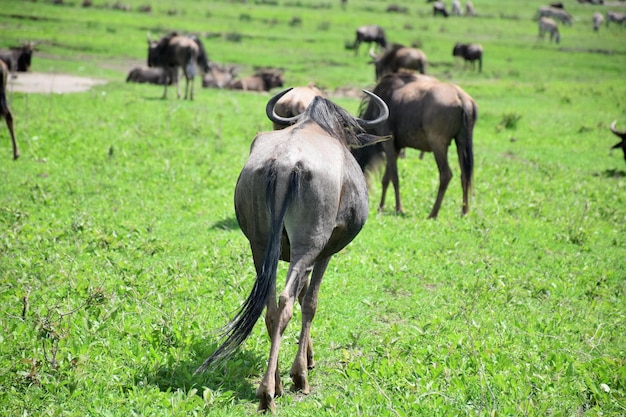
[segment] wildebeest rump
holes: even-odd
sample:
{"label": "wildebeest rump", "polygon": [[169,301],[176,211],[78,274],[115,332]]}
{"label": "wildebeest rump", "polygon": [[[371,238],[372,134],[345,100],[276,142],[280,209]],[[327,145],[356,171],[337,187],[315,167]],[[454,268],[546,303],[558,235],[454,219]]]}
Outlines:
{"label": "wildebeest rump", "polygon": [[615,149],[620,148],[623,150],[624,156],[625,161],[626,159],[626,132],[620,132],[616,130],[616,120],[611,123],[610,129],[614,134],[620,138],[620,142],[614,145],[611,149]]}
{"label": "wildebeest rump", "polygon": [[[429,217],[436,218],[447,188],[452,177],[447,155],[452,139],[455,141],[461,170],[461,181],[463,193],[462,214],[469,213],[469,194],[472,182],[474,162],[473,155],[473,130],[477,117],[477,106],[473,99],[458,86],[441,82],[432,77],[405,73],[396,73],[384,76],[375,88],[373,92],[387,103],[390,113],[388,122],[371,132],[380,135],[392,134],[392,140],[354,152],[358,162],[364,168],[378,161],[383,152],[386,157],[386,166],[382,181],[382,194],[379,209],[384,209],[387,188],[390,180],[394,187],[396,202],[396,212],[404,212],[400,197],[397,161],[400,152],[407,147],[433,153],[439,170],[439,187],[435,203]],[[375,108],[368,103],[361,117],[367,118]]]}
{"label": "wildebeest rump", "polygon": [[[265,322],[271,341],[271,346],[267,369],[257,390],[260,411],[275,410],[274,397],[282,394],[283,388],[278,367],[278,356],[283,333],[292,316],[296,297],[302,306],[302,324],[297,353],[290,372],[295,390],[308,394],[307,370],[314,367],[311,333],[311,323],[316,311],[318,293],[323,276],[331,257],[351,242],[363,227],[368,214],[368,200],[366,183],[363,173],[349,151],[349,146],[364,146],[383,139],[366,133],[363,127],[372,128],[384,122],[389,114],[386,106],[380,99],[375,98],[380,114],[375,120],[365,121],[355,118],[325,98],[315,97],[304,113],[293,118],[280,118],[274,111],[274,105],[286,91],[274,96],[268,103],[266,113],[272,122],[288,125],[295,121],[294,125],[281,130],[259,133],[252,143],[249,157],[238,178],[235,190],[235,210],[238,223],[249,241],[257,276],[253,289],[236,316],[227,327],[224,343],[197,369],[196,373],[203,371],[212,363],[229,355],[247,338],[266,306]],[[279,259],[290,262],[284,290],[276,299],[276,276]]]}
{"label": "wildebeest rump", "polygon": [[[283,118],[291,118],[300,114],[302,114],[313,100],[316,96],[324,97],[323,92],[313,85],[306,86],[295,87],[279,99],[274,106],[274,110],[276,114]],[[275,130],[282,129],[286,127],[283,123],[272,123]]]}
{"label": "wildebeest rump", "polygon": [[161,67],[157,67],[137,66],[132,68],[127,77],[125,82],[143,83],[147,83],[159,85],[165,85],[166,83],[170,85],[174,82],[169,78],[172,76],[177,77],[179,73],[175,72],[166,71]]}
{"label": "wildebeest rump", "polygon": [[472,69],[476,68],[475,67],[475,61],[478,61],[479,65],[479,72],[482,72],[482,63],[483,49],[482,45],[473,43],[456,43],[453,49],[453,56],[458,57],[462,57],[466,63],[468,60],[472,65]]}
{"label": "wildebeest rump", "polygon": [[32,61],[32,56],[34,48],[34,43],[28,42],[19,47],[13,47],[8,50],[0,51],[0,58],[7,66],[9,71],[14,72],[25,72],[29,71]]}
{"label": "wildebeest rump", "polygon": [[352,47],[355,51],[355,55],[358,54],[358,50],[361,43],[374,43],[379,45],[383,49],[387,48],[387,42],[384,30],[380,26],[376,25],[368,25],[357,28],[356,35],[355,41]]}
{"label": "wildebeest rump", "polygon": [[[204,73],[209,72],[209,59],[201,41],[197,36],[180,36],[175,31],[161,38],[159,41],[152,41],[148,34],[148,67],[162,67],[166,71],[170,73],[169,77],[176,85],[178,98],[180,98],[180,90],[178,80],[178,68],[182,67],[186,79],[184,99],[193,99],[195,68],[197,64]],[[167,97],[167,83],[164,87],[163,99]]]}
{"label": "wildebeest rump", "polygon": [[19,151],[15,137],[13,125],[13,117],[11,112],[8,106],[6,95],[6,88],[8,73],[9,71],[7,66],[4,62],[0,60],[0,114],[5,120],[11,137],[13,149],[13,159],[18,159],[19,155]]}
{"label": "wildebeest rump", "polygon": [[253,91],[269,91],[273,88],[282,87],[284,83],[282,71],[275,69],[264,69],[256,72],[254,75],[240,79],[234,80],[229,86],[230,89]]}
{"label": "wildebeest rump", "polygon": [[408,47],[399,44],[395,44],[378,56],[374,54],[370,50],[370,56],[372,57],[375,68],[376,78],[377,82],[384,74],[396,72],[402,70],[415,70],[422,74],[426,73],[427,58],[423,51],[419,49]]}

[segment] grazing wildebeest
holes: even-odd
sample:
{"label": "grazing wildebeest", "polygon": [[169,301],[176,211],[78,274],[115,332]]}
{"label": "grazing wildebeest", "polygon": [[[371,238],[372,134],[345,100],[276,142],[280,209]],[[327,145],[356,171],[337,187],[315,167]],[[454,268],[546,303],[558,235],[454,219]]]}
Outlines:
{"label": "grazing wildebeest", "polygon": [[560,36],[557,23],[553,19],[546,17],[541,17],[539,20],[539,38],[544,39],[546,32],[550,34],[550,41],[554,40],[558,44],[560,41]]}
{"label": "grazing wildebeest", "polygon": [[593,16],[593,29],[594,31],[598,31],[600,26],[604,21],[604,16],[599,12],[595,12]]}
{"label": "grazing wildebeest", "polygon": [[7,66],[10,72],[26,72],[30,69],[34,47],[34,43],[28,42],[19,47],[13,47],[8,50],[0,51],[0,58]]}
{"label": "grazing wildebeest", "polygon": [[[380,135],[392,134],[392,140],[367,148],[353,151],[361,167],[367,167],[379,161],[382,153],[386,156],[386,166],[382,180],[382,193],[379,210],[383,211],[388,184],[391,179],[395,193],[395,210],[399,213],[403,212],[400,195],[397,160],[402,150],[407,147],[433,153],[439,170],[439,186],[435,204],[428,218],[436,218],[447,188],[452,177],[447,155],[452,138],[455,142],[461,171],[461,180],[463,195],[462,214],[469,213],[469,195],[471,188],[474,162],[473,155],[473,130],[477,117],[477,106],[473,99],[458,86],[441,82],[431,77],[406,73],[395,73],[384,76],[375,88],[374,93],[385,101],[389,107],[390,115],[387,123],[371,132]],[[375,109],[369,102],[360,116],[366,119]]]}
{"label": "grazing wildebeest", "polygon": [[[197,36],[179,36],[176,31],[164,36],[158,41],[152,41],[148,33],[148,67],[162,67],[167,72],[169,72],[169,77],[176,85],[178,98],[180,98],[180,90],[178,80],[178,68],[182,67],[186,82],[184,99],[193,100],[195,69],[196,64],[200,67],[201,71],[205,73],[209,71],[209,59],[201,41]],[[167,82],[164,88],[163,98],[167,97]]]}
{"label": "grazing wildebeest", "polygon": [[466,4],[466,15],[469,16],[475,16],[475,12],[473,3],[470,1],[469,0]]}
{"label": "grazing wildebeest", "polygon": [[[290,91],[279,99],[274,106],[274,110],[276,114],[283,118],[291,118],[300,114],[302,114],[313,100],[316,96],[324,97],[323,92],[312,84],[311,85],[295,87]],[[285,125],[281,123],[274,123],[273,126],[275,130],[284,129]]]}
{"label": "grazing wildebeest", "polygon": [[399,44],[395,44],[378,56],[371,51],[370,52],[375,68],[376,78],[377,82],[384,74],[396,72],[402,70],[414,70],[419,72],[425,74],[427,63],[427,58],[423,51],[419,49],[408,47]]}
{"label": "grazing wildebeest", "polygon": [[143,83],[147,83],[161,85],[168,84],[170,85],[174,82],[168,77],[173,76],[177,76],[176,72],[172,74],[160,67],[135,66],[137,67],[132,68],[127,77],[125,82]]}
{"label": "grazing wildebeest", "polygon": [[611,124],[610,129],[613,133],[621,139],[618,143],[614,145],[611,149],[615,149],[620,148],[623,150],[624,156],[625,161],[626,159],[626,132],[620,132],[616,130],[616,120]]}
{"label": "grazing wildebeest", "polygon": [[566,10],[547,6],[541,6],[538,12],[539,18],[543,17],[547,17],[552,18],[558,20],[567,25],[572,26],[572,16]]}
{"label": "grazing wildebeest", "polygon": [[[295,390],[308,395],[307,371],[314,367],[313,350],[310,329],[316,310],[318,293],[323,276],[331,257],[354,239],[365,223],[368,213],[368,193],[364,175],[348,148],[355,146],[365,146],[385,138],[369,135],[365,131],[383,123],[389,114],[384,102],[375,96],[372,101],[377,103],[380,115],[374,120],[366,121],[354,117],[325,98],[315,97],[304,113],[295,117],[296,123],[288,128],[258,134],[251,145],[250,155],[238,178],[235,190],[235,210],[238,223],[249,241],[256,270],[256,280],[252,291],[235,317],[228,326],[221,345],[195,372],[201,372],[217,360],[223,359],[235,351],[251,332],[266,306],[265,322],[271,341],[270,353],[266,371],[257,390],[260,411],[275,410],[274,397],[282,395],[283,387],[278,367],[278,357],[283,333],[292,316],[296,297],[302,306],[302,324],[297,353],[290,372]],[[277,298],[276,291],[276,276],[279,259],[290,262],[284,290]],[[272,122],[287,125],[293,122],[294,118],[280,118],[272,108],[285,91],[270,99],[265,111]]]}
{"label": "grazing wildebeest", "polygon": [[361,27],[357,29],[356,34],[356,38],[352,48],[355,52],[355,56],[358,52],[360,44],[364,42],[369,44],[374,43],[378,45],[383,49],[387,48],[387,43],[384,30],[380,26],[376,25],[367,25]]}
{"label": "grazing wildebeest", "polygon": [[616,23],[621,25],[622,24],[626,21],[626,13],[620,12],[611,11],[607,11],[606,16],[606,26],[608,27],[610,22],[612,21]]}
{"label": "grazing wildebeest", "polygon": [[453,0],[452,5],[452,14],[458,16],[462,16],[462,12],[460,0]]}
{"label": "grazing wildebeest", "polygon": [[229,86],[239,71],[239,67],[232,65],[221,65],[213,62],[209,64],[209,71],[203,75],[202,86],[206,88],[219,88],[221,89],[229,87]]}
{"label": "grazing wildebeest", "polygon": [[5,120],[11,137],[13,149],[13,160],[18,159],[19,155],[19,151],[15,137],[14,132],[13,123],[13,119],[12,114],[8,106],[6,95],[6,88],[8,73],[9,71],[7,66],[4,62],[0,60],[0,114]]}
{"label": "grazing wildebeest", "polygon": [[475,61],[478,61],[479,65],[479,72],[482,72],[482,63],[483,49],[482,45],[474,43],[456,43],[453,49],[453,56],[458,57],[462,57],[466,64],[468,60],[472,65],[472,69],[475,69]]}
{"label": "grazing wildebeest", "polygon": [[444,3],[440,1],[436,1],[433,5],[433,16],[438,16],[436,15],[440,14],[447,18],[449,14],[448,13],[446,9],[446,7]]}
{"label": "grazing wildebeest", "polygon": [[242,79],[234,80],[228,87],[232,89],[252,91],[269,91],[273,88],[278,87],[282,87],[284,82],[282,71],[275,69],[263,69],[258,71],[253,75]]}

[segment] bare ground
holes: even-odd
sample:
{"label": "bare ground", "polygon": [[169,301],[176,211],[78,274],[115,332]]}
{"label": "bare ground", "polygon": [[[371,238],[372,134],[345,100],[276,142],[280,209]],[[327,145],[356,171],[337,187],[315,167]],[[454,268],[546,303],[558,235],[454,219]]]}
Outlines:
{"label": "bare ground", "polygon": [[79,92],[83,92],[89,90],[92,86],[106,83],[106,80],[87,77],[82,77],[64,74],[29,72],[21,72],[16,75],[9,76],[7,90],[10,91],[30,93],[54,93],[59,94]]}

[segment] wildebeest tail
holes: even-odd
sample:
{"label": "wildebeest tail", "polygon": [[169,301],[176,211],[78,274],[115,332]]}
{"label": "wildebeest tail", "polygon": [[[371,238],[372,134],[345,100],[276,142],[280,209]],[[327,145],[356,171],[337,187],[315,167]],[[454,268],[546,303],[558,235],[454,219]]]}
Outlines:
{"label": "wildebeest tail", "polygon": [[301,179],[301,167],[297,165],[289,176],[289,184],[285,195],[281,203],[276,193],[278,176],[274,164],[268,166],[266,184],[266,203],[270,219],[270,230],[262,267],[256,278],[252,291],[232,321],[227,325],[223,336],[224,340],[220,347],[195,371],[196,374],[205,370],[213,363],[224,359],[234,352],[249,335],[260,317],[275,286],[277,269],[281,251],[281,240],[284,221],[287,210],[299,192],[299,186]]}
{"label": "wildebeest tail", "polygon": [[473,148],[473,129],[478,116],[476,104],[470,99],[466,97],[461,97],[463,105],[463,127],[455,139],[461,170],[461,179],[464,188],[471,189],[472,184],[474,163]]}
{"label": "wildebeest tail", "polygon": [[191,35],[190,37],[197,45],[199,49],[199,53],[197,59],[197,63],[202,69],[204,73],[210,72],[209,62],[209,58],[201,40],[195,35]]}

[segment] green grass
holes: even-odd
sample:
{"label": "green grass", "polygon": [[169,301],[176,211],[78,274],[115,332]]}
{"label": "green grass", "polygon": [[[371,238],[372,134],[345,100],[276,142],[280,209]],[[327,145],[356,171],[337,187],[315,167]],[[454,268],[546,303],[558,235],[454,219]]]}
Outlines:
{"label": "green grass", "polygon": [[[438,177],[433,158],[410,149],[399,165],[405,216],[376,212],[381,190],[378,176],[372,180],[370,219],[356,240],[332,260],[323,282],[313,330],[317,367],[310,373],[311,395],[287,393],[277,401],[279,416],[450,416],[454,415],[617,416],[626,414],[626,225],[626,171],[621,151],[608,152],[617,139],[607,128],[614,119],[625,130],[626,103],[623,80],[626,30],[615,26],[591,32],[591,13],[606,9],[567,2],[577,21],[562,30],[561,46],[539,42],[533,15],[538,6],[516,1],[474,1],[479,18],[436,20],[425,2],[397,1],[410,9],[409,15],[386,14],[384,1],[349,2],[345,12],[335,2],[279,2],[279,6],[211,1],[152,2],[152,15],[98,8],[7,0],[0,11],[3,48],[32,38],[39,42],[32,70],[96,76],[110,81],[85,93],[64,95],[8,94],[23,157],[13,163],[6,129],[0,133],[0,416],[255,415],[255,389],[265,369],[269,346],[263,322],[227,364],[197,377],[192,372],[218,345],[218,333],[251,290],[254,274],[248,243],[237,226],[233,208],[234,185],[256,132],[271,128],[263,111],[269,95],[196,88],[196,101],[160,100],[162,87],[124,84],[128,69],[146,58],[146,30],[155,37],[171,29],[200,33],[213,61],[241,64],[244,76],[256,65],[282,66],[288,86],[314,81],[331,93],[336,87],[371,88],[374,71],[363,47],[359,57],[342,48],[359,25],[376,22],[386,28],[391,41],[420,42],[431,63],[430,74],[461,85],[479,104],[479,117],[474,136],[476,171],[470,214],[462,219],[460,176],[454,148],[449,153],[454,174],[437,221],[426,220],[435,198]],[[454,41],[475,39],[485,46],[484,73],[467,71],[450,56]],[[280,362],[285,382],[296,348],[300,317],[297,311],[285,335]],[[337,102],[354,113],[358,100],[338,97]],[[295,15],[303,18],[301,28],[287,25]],[[283,283],[287,266],[280,265],[278,282]],[[147,2],[128,0],[133,7]]]}

